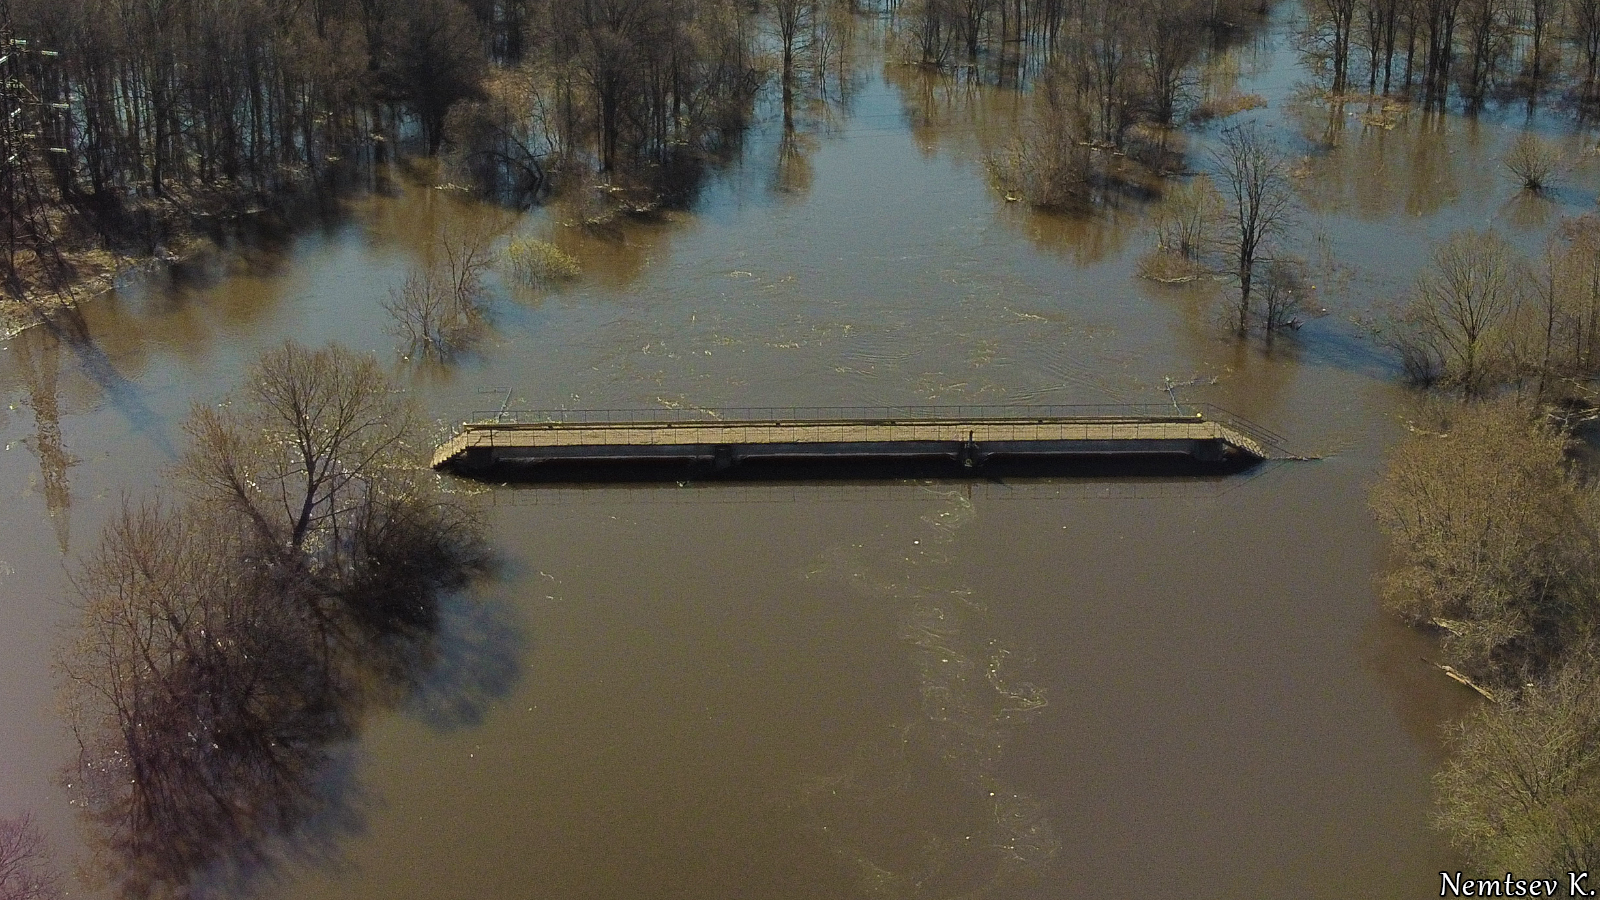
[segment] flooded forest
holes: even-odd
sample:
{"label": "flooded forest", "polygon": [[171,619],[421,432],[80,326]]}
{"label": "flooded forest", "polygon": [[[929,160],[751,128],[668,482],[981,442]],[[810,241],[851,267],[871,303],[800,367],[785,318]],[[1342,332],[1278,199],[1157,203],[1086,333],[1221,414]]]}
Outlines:
{"label": "flooded forest", "polygon": [[[1600,0],[0,0],[0,864],[0,898],[966,898],[1406,898],[1516,890],[1600,865]],[[465,423],[551,415],[576,420],[928,408],[1082,413],[1213,410],[1271,444],[1266,462],[1229,473],[1105,466],[1013,473],[530,483],[435,473],[430,455]]]}

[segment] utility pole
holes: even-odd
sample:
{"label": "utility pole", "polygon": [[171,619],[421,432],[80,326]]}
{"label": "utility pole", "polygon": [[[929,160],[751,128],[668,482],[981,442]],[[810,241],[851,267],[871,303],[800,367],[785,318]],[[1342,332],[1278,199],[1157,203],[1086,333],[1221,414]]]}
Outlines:
{"label": "utility pole", "polygon": [[41,98],[42,65],[58,56],[57,52],[40,48],[17,34],[11,17],[10,0],[0,0],[0,218],[6,244],[6,285],[20,296],[24,293],[24,280],[18,269],[18,250],[31,250],[40,275],[54,281],[66,266],[55,244],[37,179],[37,152],[68,155],[66,147],[47,146],[40,138],[49,115],[67,109],[68,104],[47,102]]}

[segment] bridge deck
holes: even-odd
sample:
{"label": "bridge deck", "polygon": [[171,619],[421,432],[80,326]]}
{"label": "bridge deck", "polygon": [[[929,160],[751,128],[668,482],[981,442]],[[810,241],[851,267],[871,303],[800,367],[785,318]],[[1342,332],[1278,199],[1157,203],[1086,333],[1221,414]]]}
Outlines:
{"label": "bridge deck", "polygon": [[435,468],[477,469],[501,463],[517,464],[693,460],[709,461],[721,468],[746,460],[853,458],[945,458],[980,463],[992,457],[1046,457],[1175,454],[1208,459],[1215,457],[1265,459],[1269,451],[1259,442],[1222,423],[1199,416],[1117,416],[917,418],[895,419],[722,420],[587,422],[470,423],[433,455]]}

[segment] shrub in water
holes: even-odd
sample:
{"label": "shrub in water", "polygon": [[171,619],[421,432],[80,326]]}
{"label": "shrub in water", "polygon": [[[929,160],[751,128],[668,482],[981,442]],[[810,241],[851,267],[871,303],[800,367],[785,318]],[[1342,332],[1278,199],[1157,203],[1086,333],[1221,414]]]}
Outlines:
{"label": "shrub in water", "polygon": [[575,258],[548,242],[531,240],[514,240],[508,248],[507,253],[515,278],[524,284],[539,286],[575,278],[580,274],[580,266]]}

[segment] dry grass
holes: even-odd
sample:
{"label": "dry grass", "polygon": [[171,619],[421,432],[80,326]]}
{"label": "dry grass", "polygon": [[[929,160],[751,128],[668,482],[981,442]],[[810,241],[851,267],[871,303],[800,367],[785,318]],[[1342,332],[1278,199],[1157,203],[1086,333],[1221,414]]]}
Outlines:
{"label": "dry grass", "polygon": [[1191,122],[1200,123],[1228,117],[1251,109],[1264,108],[1268,105],[1266,98],[1258,94],[1244,94],[1233,93],[1202,102],[1190,115]]}
{"label": "dry grass", "polygon": [[49,321],[73,308],[76,303],[109,290],[121,275],[137,267],[134,261],[108,250],[92,248],[63,252],[63,258],[66,265],[65,284],[55,287],[31,258],[31,252],[18,254],[18,263],[21,297],[9,291],[0,295],[0,340],[12,336],[26,329]]}
{"label": "dry grass", "polygon": [[1193,258],[1174,251],[1157,248],[1140,259],[1138,265],[1138,277],[1166,284],[1175,284],[1195,281],[1210,274],[1208,270]]}

